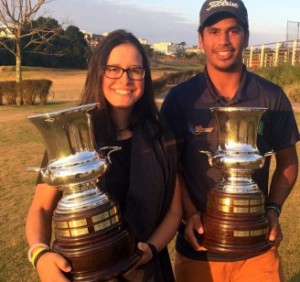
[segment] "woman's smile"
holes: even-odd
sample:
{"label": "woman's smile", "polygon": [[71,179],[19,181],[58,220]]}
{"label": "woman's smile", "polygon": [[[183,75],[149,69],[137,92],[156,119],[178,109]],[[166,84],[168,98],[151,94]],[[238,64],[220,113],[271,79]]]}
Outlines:
{"label": "woman's smile", "polygon": [[[128,70],[139,69],[143,68],[142,57],[140,53],[134,45],[128,43],[124,43],[117,46],[112,50],[107,61],[106,65],[110,66],[111,72],[116,71],[120,69],[124,72],[116,76],[119,78],[109,78],[106,76],[103,77],[103,84],[102,86],[104,95],[107,101],[115,108],[120,108],[127,109],[131,110],[134,104],[142,97],[144,90],[144,79],[139,80],[133,79],[129,76],[137,74],[133,73],[128,74]],[[110,74],[115,76],[115,73]]]}

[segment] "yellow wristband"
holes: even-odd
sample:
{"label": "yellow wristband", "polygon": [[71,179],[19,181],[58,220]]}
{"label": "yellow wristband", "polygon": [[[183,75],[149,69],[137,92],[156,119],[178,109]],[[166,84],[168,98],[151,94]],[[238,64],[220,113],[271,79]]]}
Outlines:
{"label": "yellow wristband", "polygon": [[32,261],[32,263],[34,267],[35,268],[36,268],[38,260],[45,254],[51,251],[48,249],[44,249],[40,251],[35,257]]}
{"label": "yellow wristband", "polygon": [[38,257],[43,253],[50,251],[50,247],[47,245],[43,243],[39,243],[32,246],[31,247],[28,251],[28,259],[33,266],[35,267],[36,262]]}
{"label": "yellow wristband", "polygon": [[46,249],[50,249],[51,248],[47,245],[43,243],[39,243],[32,245],[29,249],[27,254],[28,258],[28,259],[31,263],[31,258],[33,254],[33,251],[38,248],[42,247]]}
{"label": "yellow wristband", "polygon": [[42,247],[38,247],[40,248],[36,248],[32,253],[32,256],[30,260],[31,263],[33,264],[35,260],[39,253],[43,251],[44,250],[49,250],[48,248]]}

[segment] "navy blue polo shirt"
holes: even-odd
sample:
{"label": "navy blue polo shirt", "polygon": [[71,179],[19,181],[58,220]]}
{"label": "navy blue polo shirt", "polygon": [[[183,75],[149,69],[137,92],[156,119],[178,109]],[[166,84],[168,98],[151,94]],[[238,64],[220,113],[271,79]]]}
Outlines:
{"label": "navy blue polo shirt", "polygon": [[[241,85],[234,97],[229,102],[217,94],[210,80],[206,71],[195,76],[170,90],[162,105],[161,112],[166,119],[176,138],[178,144],[179,158],[179,165],[191,198],[197,209],[202,212],[205,210],[207,195],[210,189],[222,179],[222,171],[209,165],[207,156],[199,151],[209,151],[213,153],[218,149],[218,131],[216,121],[210,109],[214,107],[259,107],[268,108],[261,118],[257,140],[257,148],[262,156],[267,152],[280,150],[296,143],[299,139],[299,133],[291,105],[286,95],[280,87],[269,81],[244,69]],[[233,261],[245,258],[214,254],[194,251],[186,242],[183,237],[183,225],[179,231],[176,245],[177,251],[183,255],[197,260]],[[270,158],[268,157],[263,168],[257,170],[253,173],[252,177],[262,191],[267,195],[269,174]]]}

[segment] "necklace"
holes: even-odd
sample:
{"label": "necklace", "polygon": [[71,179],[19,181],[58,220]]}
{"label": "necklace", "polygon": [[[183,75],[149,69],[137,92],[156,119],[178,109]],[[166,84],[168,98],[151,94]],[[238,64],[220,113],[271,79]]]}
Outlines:
{"label": "necklace", "polygon": [[129,129],[129,125],[127,126],[126,127],[122,129],[118,129],[117,132],[121,132],[125,131]]}

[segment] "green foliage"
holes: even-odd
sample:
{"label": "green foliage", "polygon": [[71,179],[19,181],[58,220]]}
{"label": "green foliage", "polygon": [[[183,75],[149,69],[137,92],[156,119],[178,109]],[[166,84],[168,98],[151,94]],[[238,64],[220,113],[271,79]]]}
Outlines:
{"label": "green foliage", "polygon": [[263,77],[270,80],[279,85],[283,87],[287,85],[295,83],[300,81],[300,66],[281,65],[281,66],[276,67],[258,68],[251,69],[254,70],[252,71]]}
{"label": "green foliage", "polygon": [[277,84],[283,88],[289,98],[293,102],[300,102],[300,66],[282,65],[275,67],[257,68],[253,68],[252,71],[261,76]]}
{"label": "green foliage", "polygon": [[[66,68],[85,69],[87,66],[87,61],[91,51],[85,39],[83,34],[78,27],[72,25],[63,30],[55,19],[47,17],[48,18],[40,17],[36,20],[34,20],[23,27],[22,32],[21,46],[22,54],[22,66],[36,66],[58,68]],[[6,49],[0,49],[0,65],[15,65],[15,59]],[[45,42],[41,44],[39,37],[42,34],[35,34],[31,36],[25,36],[31,34],[31,30],[40,26],[43,26],[43,38],[49,38],[50,42]],[[51,34],[51,30],[58,30],[58,35],[50,40]],[[14,44],[13,40],[9,39],[5,39],[12,41],[11,44]]]}
{"label": "green foliage", "polygon": [[[0,65],[14,65],[15,63],[15,59],[13,55],[7,50],[3,48],[0,47]],[[0,38],[0,41],[4,39]]]}
{"label": "green foliage", "polygon": [[168,86],[177,84],[182,82],[188,79],[194,75],[195,75],[195,71],[193,70],[185,70],[187,71],[183,71],[169,74],[165,74],[164,76],[153,81],[153,87],[155,95],[161,94],[164,91],[168,89]]}

